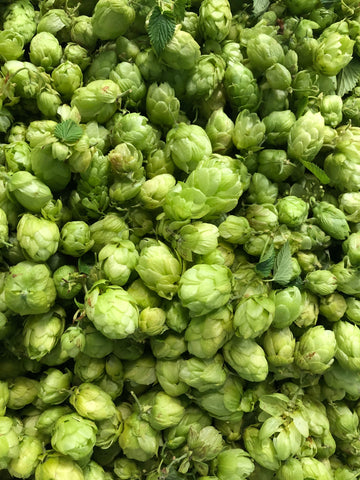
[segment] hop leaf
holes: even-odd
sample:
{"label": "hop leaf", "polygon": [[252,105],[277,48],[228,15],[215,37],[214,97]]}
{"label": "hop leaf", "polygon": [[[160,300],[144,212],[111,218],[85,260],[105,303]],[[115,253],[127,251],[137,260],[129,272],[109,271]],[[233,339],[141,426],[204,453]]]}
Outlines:
{"label": "hop leaf", "polygon": [[186,8],[190,6],[191,4],[192,3],[188,0],[176,0],[174,4],[174,11],[173,9],[174,16],[177,22],[179,23],[184,19],[186,11]]}
{"label": "hop leaf", "polygon": [[347,93],[351,91],[357,84],[360,78],[360,61],[355,59],[354,59],[341,71],[338,77],[338,83],[337,94],[342,97]]}
{"label": "hop leaf", "polygon": [[61,141],[65,143],[74,143],[80,139],[83,133],[82,127],[72,120],[68,119],[56,125],[54,131],[54,135]]}
{"label": "hop leaf", "polygon": [[292,275],[291,251],[289,242],[287,241],[280,250],[276,258],[274,268],[274,272],[273,281],[274,281],[283,286],[287,284],[290,280]]}
{"label": "hop leaf", "polygon": [[157,55],[160,55],[173,36],[175,31],[176,23],[173,13],[168,11],[162,11],[159,6],[155,6],[150,17],[149,22],[148,31],[151,43]]}
{"label": "hop leaf", "polygon": [[262,255],[261,254],[260,260],[256,266],[255,268],[256,272],[260,274],[261,276],[265,278],[269,276],[274,266],[275,260],[275,252],[273,244],[271,244],[271,245],[267,251]]}
{"label": "hop leaf", "polygon": [[320,180],[320,182],[324,184],[328,184],[330,181],[330,179],[326,173],[319,167],[315,164],[311,162],[303,160],[301,160],[301,163],[316,177]]}

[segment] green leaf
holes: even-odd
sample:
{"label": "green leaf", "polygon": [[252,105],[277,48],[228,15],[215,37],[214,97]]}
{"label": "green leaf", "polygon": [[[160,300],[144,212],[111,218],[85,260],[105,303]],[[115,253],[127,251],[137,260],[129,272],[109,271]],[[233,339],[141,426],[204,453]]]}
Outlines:
{"label": "green leaf", "polygon": [[274,281],[283,286],[287,284],[290,280],[292,275],[292,265],[291,258],[292,258],[290,246],[289,241],[287,241],[280,250],[276,258],[274,268],[274,272],[273,281]]}
{"label": "green leaf", "polygon": [[83,134],[83,128],[71,119],[66,120],[57,124],[54,130],[54,135],[61,141],[65,143],[74,143],[80,139]]}
{"label": "green leaf", "polygon": [[149,22],[148,31],[151,43],[157,55],[160,55],[173,36],[175,31],[176,23],[173,13],[168,11],[162,12],[159,6],[155,6],[150,17]]}
{"label": "green leaf", "polygon": [[266,11],[270,4],[270,0],[253,0],[253,13],[255,16],[259,16],[260,15]]}
{"label": "green leaf", "polygon": [[175,0],[173,12],[176,22],[180,23],[184,18],[185,16],[187,6],[188,7],[190,7],[191,3],[189,0]]}
{"label": "green leaf", "polygon": [[347,66],[343,68],[338,77],[338,83],[337,94],[342,97],[347,93],[353,90],[353,89],[357,84],[360,78],[360,61],[357,59],[353,59]]}
{"label": "green leaf", "polygon": [[319,167],[315,164],[311,162],[303,160],[301,160],[301,162],[314,176],[318,178],[322,184],[328,184],[330,181],[330,179],[324,171]]}
{"label": "green leaf", "polygon": [[91,252],[88,252],[80,257],[78,261],[78,269],[79,273],[82,273],[87,275],[90,274],[90,273],[96,262],[96,258],[95,253]]}
{"label": "green leaf", "polygon": [[254,270],[264,278],[269,276],[274,266],[275,260],[275,252],[273,244],[269,247],[269,249],[264,253],[266,254],[261,255],[260,260],[257,264]]}

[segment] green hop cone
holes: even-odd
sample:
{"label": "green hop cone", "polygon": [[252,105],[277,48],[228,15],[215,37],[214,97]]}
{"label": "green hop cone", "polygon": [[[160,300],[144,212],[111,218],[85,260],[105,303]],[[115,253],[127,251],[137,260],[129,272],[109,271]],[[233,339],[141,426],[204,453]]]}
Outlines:
{"label": "green hop cone", "polygon": [[97,463],[93,460],[90,460],[83,469],[84,476],[84,480],[106,480],[106,475],[105,471],[102,466]]}
{"label": "green hop cone", "polygon": [[34,402],[39,392],[39,381],[23,376],[19,376],[8,382],[9,390],[9,397],[7,407],[14,410],[20,410],[24,407]]}
{"label": "green hop cone", "polygon": [[160,437],[159,432],[152,428],[150,424],[141,418],[138,413],[134,412],[125,420],[123,430],[120,435],[119,440],[120,447],[122,448],[123,452],[127,458],[136,460],[142,462],[144,462],[150,459],[157,454],[160,442]]}
{"label": "green hop cone", "polygon": [[324,297],[320,298],[319,310],[320,314],[325,317],[328,321],[332,322],[336,322],[342,318],[347,310],[347,299],[345,299],[343,295],[335,291],[334,293]]}
{"label": "green hop cone", "polygon": [[360,280],[360,277],[358,269],[345,264],[344,259],[338,263],[331,266],[331,271],[337,279],[337,290],[342,293],[350,295],[358,296],[358,292]]}
{"label": "green hop cone", "polygon": [[100,123],[104,123],[111,118],[118,108],[121,102],[120,97],[121,91],[119,86],[111,80],[107,79],[103,80],[95,80],[87,84],[86,86],[76,89],[71,100],[71,106],[78,108],[82,122],[88,122],[94,120]]}
{"label": "green hop cone", "polygon": [[189,390],[189,386],[184,382],[180,381],[179,375],[181,363],[181,358],[173,360],[165,360],[157,359],[155,367],[156,375],[158,381],[163,390],[169,395],[173,397],[176,397],[185,393]]}
{"label": "green hop cone", "polygon": [[228,268],[222,265],[215,265],[197,264],[185,271],[181,277],[179,283],[178,295],[183,305],[188,308],[193,316],[204,315],[226,304],[230,298],[232,287],[232,273]]}
{"label": "green hop cone", "polygon": [[135,11],[127,0],[99,0],[96,4],[91,20],[94,31],[94,34],[102,40],[111,40],[116,39],[119,35],[123,35],[128,29],[135,19]]}
{"label": "green hop cone", "polygon": [[149,415],[148,420],[151,426],[157,431],[166,429],[175,426],[180,422],[185,410],[183,405],[180,399],[174,398],[164,392],[160,391],[155,396]]}
{"label": "green hop cone", "polygon": [[201,359],[194,357],[182,361],[180,365],[179,375],[179,379],[188,385],[194,388],[200,392],[204,392],[219,387],[224,384],[226,377],[226,373],[224,369],[222,356],[219,354],[210,359]]}
{"label": "green hop cone", "polygon": [[335,336],[337,347],[335,354],[335,357],[341,366],[344,368],[355,371],[360,371],[359,341],[360,335],[360,330],[358,326],[346,321],[339,321],[334,324],[333,329]]}
{"label": "green hop cone", "polygon": [[220,480],[229,480],[233,478],[239,477],[248,478],[255,469],[254,463],[249,454],[245,450],[238,448],[231,448],[223,451],[219,453],[214,461],[214,466],[215,464],[217,478]]}
{"label": "green hop cone", "polygon": [[350,229],[344,213],[339,209],[332,204],[325,201],[323,201],[316,204],[313,208],[313,214],[317,221],[320,227],[328,234],[334,238],[338,240],[344,240],[350,234]]}
{"label": "green hop cone", "polygon": [[[231,423],[230,428],[234,427],[235,432],[237,428],[233,423],[241,423],[244,413],[242,408],[243,388],[243,381],[235,374],[228,374],[226,379],[223,385],[215,389],[207,390],[203,392],[195,391],[192,392],[194,400],[198,406],[208,413],[211,417],[216,419],[220,422],[226,422]],[[215,423],[217,426],[218,422]]]}
{"label": "green hop cone", "polygon": [[257,83],[251,70],[239,62],[230,62],[225,71],[224,82],[225,91],[231,106],[236,111],[247,109],[253,112],[258,108],[260,101],[260,91]]}
{"label": "green hop cone", "polygon": [[47,202],[53,198],[50,188],[36,177],[29,172],[25,171],[18,171],[13,174],[10,179],[7,186],[8,191],[11,197],[15,199],[17,202],[28,210],[34,213],[40,213],[41,209],[47,204]]}
{"label": "green hop cone", "polygon": [[47,313],[35,315],[31,315],[26,318],[23,329],[23,341],[28,355],[30,359],[39,360],[53,349],[63,333],[65,325],[66,314],[64,309],[60,306],[52,309]]}
{"label": "green hop cone", "polygon": [[111,166],[113,172],[120,175],[126,174],[125,175],[129,174],[138,169],[142,166],[143,160],[143,156],[140,150],[139,150],[130,143],[123,142],[117,144],[114,149],[110,150],[108,156]]}
{"label": "green hop cone", "polygon": [[231,27],[232,13],[228,0],[207,0],[201,3],[199,11],[199,27],[202,34],[205,39],[212,39],[220,42],[228,36]]}
{"label": "green hop cone", "polygon": [[126,114],[116,113],[111,120],[108,127],[110,131],[112,141],[115,145],[123,142],[132,144],[136,148],[145,154],[149,153],[158,145],[160,137],[160,132],[153,126],[149,122],[149,118],[137,112],[131,112]]}
{"label": "green hop cone", "polygon": [[50,478],[55,478],[58,476],[58,472],[61,472],[61,475],[67,478],[71,478],[73,480],[84,480],[84,476],[83,471],[77,462],[73,460],[70,456],[66,456],[62,454],[56,452],[54,453],[48,453],[40,462],[36,468],[35,473],[35,480],[47,480]]}
{"label": "green hop cone", "polygon": [[203,316],[192,318],[189,323],[185,331],[185,339],[187,343],[187,348],[189,353],[199,358],[212,358],[225,343],[230,339],[233,334],[232,309],[228,306],[225,306]]}
{"label": "green hop cone", "polygon": [[115,285],[107,285],[101,280],[94,284],[85,296],[85,312],[87,316],[94,324],[97,329],[105,336],[112,339],[120,339],[125,338],[135,332],[138,326],[138,319],[139,315],[137,306],[131,296],[122,287]]}
{"label": "green hop cone", "polygon": [[91,63],[91,59],[88,52],[85,48],[78,44],[73,42],[68,42],[64,48],[63,52],[63,56],[65,61],[69,61],[79,66],[82,71],[86,69],[87,66]]}
{"label": "green hop cone", "polygon": [[325,125],[327,125],[334,128],[338,126],[341,122],[343,117],[342,110],[343,105],[342,98],[337,95],[326,95],[321,99],[320,111],[323,117],[324,117]]}
{"label": "green hop cone", "polygon": [[56,296],[56,289],[51,275],[50,270],[46,264],[40,264],[30,261],[22,261],[11,267],[8,275],[5,281],[5,303],[10,310],[21,315],[40,314],[48,312],[54,303]]}
{"label": "green hop cone", "polygon": [[337,287],[337,280],[335,276],[328,270],[315,270],[315,271],[307,273],[304,282],[305,287],[313,293],[319,295],[328,295],[333,294]]}
{"label": "green hop cone", "polygon": [[174,187],[176,183],[176,179],[172,174],[168,173],[160,173],[152,178],[150,178],[144,182],[141,186],[138,197],[140,201],[144,206],[148,210],[153,210],[157,209],[162,206],[165,201],[166,194]]}
{"label": "green hop cone", "polygon": [[291,86],[292,78],[290,71],[286,67],[280,63],[275,63],[266,70],[265,75],[268,84],[270,88],[273,88],[283,90],[287,90]]}
{"label": "green hop cone", "polygon": [[224,359],[238,374],[242,378],[251,382],[261,382],[266,379],[268,372],[268,362],[267,362],[264,350],[252,339],[242,339],[234,335],[231,340],[224,345],[223,350]]}
{"label": "green hop cone", "polygon": [[355,42],[348,36],[335,31],[329,33],[325,30],[320,38],[320,41],[315,52],[314,67],[318,72],[324,75],[332,76],[336,75],[351,61]]}
{"label": "green hop cone", "polygon": [[326,412],[328,419],[331,432],[335,437],[341,439],[350,441],[355,439],[358,433],[359,419],[357,413],[348,407],[345,402],[332,402],[327,405]]}
{"label": "green hop cone", "polygon": [[[203,160],[190,174],[186,180],[185,185],[191,188],[194,193],[197,192],[197,195],[205,205],[196,218],[203,218],[204,220],[218,218],[220,214],[227,213],[236,207],[239,199],[249,184],[250,176],[246,167],[242,162],[230,157],[213,153],[207,160]],[[181,183],[179,181],[173,190]],[[190,218],[194,219],[196,215],[192,215]],[[166,214],[168,215],[165,208],[164,209]]]}
{"label": "green hop cone", "polygon": [[81,352],[75,358],[74,368],[74,372],[77,377],[83,382],[92,382],[100,379],[104,376],[105,372],[105,359],[101,358],[93,358]]}
{"label": "green hop cone", "polygon": [[360,301],[354,297],[348,297],[345,299],[346,305],[345,314],[346,318],[357,325],[359,325],[360,323],[360,317],[359,313]]}
{"label": "green hop cone", "polygon": [[295,228],[301,226],[305,221],[307,219],[309,208],[308,204],[305,201],[298,197],[289,195],[279,199],[276,205],[278,213],[279,222],[285,224],[291,228]]}
{"label": "green hop cone", "polygon": [[24,48],[24,44],[23,37],[19,33],[8,30],[2,30],[0,34],[1,59],[3,61],[13,60],[17,60],[22,57],[24,51],[23,46]]}
{"label": "green hop cone", "polygon": [[[92,18],[86,15],[80,15],[73,18],[70,33],[72,42],[78,44],[85,49],[92,51],[95,47],[98,39],[94,32],[92,24]],[[89,57],[89,63],[92,61]],[[82,61],[84,57],[80,57]]]}
{"label": "green hop cone", "polygon": [[17,226],[17,238],[20,245],[30,259],[36,262],[46,262],[57,251],[60,238],[60,233],[57,225],[53,222],[36,216],[26,212],[21,218]]}
{"label": "green hop cone", "polygon": [[53,278],[58,297],[62,299],[71,299],[78,295],[78,293],[82,290],[84,281],[84,275],[79,273],[76,267],[72,265],[63,265],[54,271]]}
{"label": "green hop cone", "polygon": [[320,113],[313,113],[309,110],[302,116],[297,119],[291,127],[289,132],[287,153],[291,159],[310,161],[314,160],[314,159],[322,147],[324,138],[324,128],[325,126],[324,119]]}
{"label": "green hop cone", "polygon": [[271,182],[265,175],[258,172],[256,172],[252,175],[248,191],[248,201],[255,204],[270,203],[275,204],[278,194],[278,188],[277,184]]}
{"label": "green hop cone", "polygon": [[236,118],[232,138],[235,147],[239,150],[250,150],[255,151],[259,150],[262,143],[265,137],[265,124],[260,119],[256,113],[250,113],[248,109],[243,109]]}
{"label": "green hop cone", "polygon": [[356,233],[351,233],[347,239],[343,242],[342,246],[343,250],[347,255],[349,259],[352,266],[359,266],[360,262],[359,252],[360,238],[360,232],[354,232]]}
{"label": "green hop cone", "polygon": [[159,125],[173,126],[176,122],[179,115],[180,107],[180,102],[175,95],[175,90],[166,82],[158,84],[156,83],[151,84],[147,90],[146,103],[146,111],[149,118],[152,123]]}
{"label": "green hop cone", "polygon": [[19,453],[17,457],[12,459],[9,464],[8,468],[9,474],[16,478],[29,478],[34,472],[38,464],[43,453],[43,445],[40,439],[36,437],[32,436],[24,436],[21,440],[19,444]]}
{"label": "green hop cone", "polygon": [[[109,74],[109,78],[119,85],[122,92],[124,92],[124,106],[130,109],[133,108],[138,108],[141,106],[146,95],[146,86],[140,70],[136,64],[124,61],[116,64]],[[116,53],[112,51],[113,54]]]}
{"label": "green hop cone", "polygon": [[107,279],[113,284],[122,286],[126,284],[132,272],[138,263],[139,255],[134,244],[129,240],[123,240],[118,243],[108,244],[101,249],[98,255],[98,259],[101,263],[101,267]]}
{"label": "green hop cone", "polygon": [[228,242],[232,244],[236,244],[240,245],[246,243],[249,239],[251,235],[252,230],[248,221],[246,217],[232,215],[228,215],[224,221],[218,226],[219,233],[222,238]]}
{"label": "green hop cone", "polygon": [[15,423],[15,419],[3,415],[0,419],[0,431],[1,435],[0,444],[0,465],[2,469],[5,469],[12,460],[13,459],[17,459],[20,451],[19,445],[20,441],[19,437],[19,433],[16,429]]}
{"label": "green hop cone", "polygon": [[79,65],[68,60],[55,67],[51,73],[51,77],[53,81],[53,85],[56,91],[66,99],[70,100],[73,94],[76,89],[82,87],[83,78],[83,74],[81,69]]}
{"label": "green hop cone", "polygon": [[164,335],[151,338],[150,343],[153,355],[157,358],[169,360],[176,359],[180,357],[186,350],[186,343],[183,337],[170,331],[166,331]]}
{"label": "green hop cone", "polygon": [[268,329],[263,338],[263,347],[265,351],[267,359],[270,365],[274,367],[284,366],[293,363],[294,359],[295,339],[289,327],[287,327],[280,329]]}
{"label": "green hop cone", "polygon": [[230,117],[224,112],[223,108],[219,108],[212,113],[208,119],[205,130],[210,140],[212,145],[212,149],[214,153],[227,154],[230,149],[231,151],[232,143],[232,134],[234,126],[234,123]]}
{"label": "green hop cone", "polygon": [[167,132],[165,150],[166,155],[170,157],[176,166],[187,173],[194,170],[200,162],[200,161],[209,157],[212,151],[211,143],[204,129],[198,125],[192,124],[189,125],[182,122]]}
{"label": "green hop cone", "polygon": [[101,421],[112,417],[116,412],[116,408],[109,394],[96,385],[88,382],[85,382],[74,388],[69,400],[79,415],[94,421]]}
{"label": "green hop cone", "polygon": [[10,142],[4,147],[4,151],[6,163],[10,171],[15,172],[21,170],[31,171],[31,163],[30,156],[31,150],[28,144],[24,141],[20,141]]}
{"label": "green hop cone", "polygon": [[83,418],[75,413],[71,413],[61,417],[56,421],[51,439],[51,446],[58,452],[68,456],[77,461],[91,454],[95,445],[97,429],[96,424],[92,421]]}
{"label": "green hop cone", "polygon": [[30,48],[29,55],[31,62],[35,65],[43,67],[46,71],[50,71],[60,63],[62,55],[62,48],[59,42],[56,37],[52,34],[48,32],[40,32],[35,35],[32,39],[30,43]]}
{"label": "green hop cone", "polygon": [[272,298],[262,295],[255,295],[248,298],[242,298],[237,305],[234,313],[233,322],[236,335],[244,339],[253,339],[258,337],[268,329],[274,319],[275,309],[275,304]]}
{"label": "green hop cone", "polygon": [[186,94],[192,99],[203,99],[208,100],[215,91],[224,77],[225,69],[225,61],[218,55],[210,53],[209,55],[202,55],[200,58],[186,84]]}
{"label": "green hop cone", "polygon": [[336,350],[336,341],[334,332],[331,330],[326,330],[322,325],[318,325],[309,329],[301,336],[296,345],[295,352],[295,364],[303,370],[308,371],[314,374],[321,374],[328,370],[333,363]]}
{"label": "green hop cone", "polygon": [[194,39],[191,34],[177,28],[172,38],[167,44],[161,54],[160,58],[165,65],[176,70],[191,70],[196,64],[200,56],[200,46]]}
{"label": "green hop cone", "polygon": [[200,430],[191,427],[188,434],[187,443],[192,453],[192,460],[199,462],[205,462],[213,459],[224,449],[224,441],[220,432],[214,426],[206,426]]}
{"label": "green hop cone", "polygon": [[185,408],[184,414],[179,422],[176,426],[170,428],[164,433],[166,438],[167,444],[170,449],[173,449],[177,448],[185,443],[189,432],[190,428],[200,430],[205,427],[211,425],[211,420],[209,416],[202,410],[192,404]]}
{"label": "green hop cone", "polygon": [[274,38],[264,33],[260,33],[252,38],[251,37],[247,43],[247,53],[251,66],[258,71],[263,71],[277,63],[283,63],[284,59],[284,52],[280,43]]}
{"label": "green hop cone", "polygon": [[358,153],[360,145],[358,141],[353,141],[351,134],[347,137],[343,131],[339,137],[335,151],[326,157],[324,163],[324,169],[330,179],[332,184],[336,184],[336,188],[342,192],[358,192],[360,181],[360,177],[358,157]]}
{"label": "green hop cone", "polygon": [[258,167],[258,172],[265,175],[271,180],[277,182],[286,180],[290,175],[294,173],[295,167],[293,163],[288,160],[286,151],[277,149],[265,149],[260,151],[257,157]]}
{"label": "green hop cone", "polygon": [[244,430],[243,438],[246,450],[250,454],[251,458],[255,460],[258,464],[272,471],[276,471],[280,466],[280,461],[278,458],[272,439],[268,437],[264,438],[261,437],[259,429],[253,426],[249,426]]}
{"label": "green hop cone", "polygon": [[286,145],[289,133],[292,126],[296,120],[295,114],[290,110],[285,110],[281,111],[275,111],[270,113],[262,119],[266,128],[266,142],[274,146],[281,146]]}
{"label": "green hop cone", "polygon": [[143,333],[148,336],[155,336],[163,333],[167,328],[166,323],[166,314],[164,310],[158,307],[147,307],[140,311],[139,320],[139,330]]}
{"label": "green hop cone", "polygon": [[278,226],[278,213],[276,208],[273,204],[269,203],[262,204],[253,204],[248,206],[245,213],[251,227],[255,230],[262,233],[267,231],[276,229]]}
{"label": "green hop cone", "polygon": [[199,221],[183,226],[175,236],[176,240],[172,243],[174,247],[185,260],[191,261],[193,258],[193,253],[203,255],[205,255],[211,252],[217,247],[219,234],[218,229],[215,225]]}
{"label": "green hop cone", "polygon": [[171,299],[178,290],[177,284],[180,279],[181,271],[181,264],[166,244],[160,241],[146,241],[144,238],[144,243],[141,247],[139,260],[136,269],[140,277],[148,288],[154,291],[160,296],[164,298]]}
{"label": "green hop cone", "polygon": [[50,368],[42,373],[40,379],[38,396],[42,403],[48,405],[57,405],[62,403],[70,396],[70,391],[69,391],[73,375],[71,371],[67,369],[61,370],[54,368]]}

